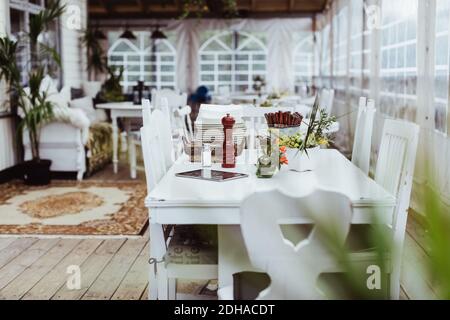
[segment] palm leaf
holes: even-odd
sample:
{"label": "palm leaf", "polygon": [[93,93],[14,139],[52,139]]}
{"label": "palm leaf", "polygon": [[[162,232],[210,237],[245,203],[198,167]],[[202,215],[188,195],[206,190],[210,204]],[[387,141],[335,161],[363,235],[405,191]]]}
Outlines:
{"label": "palm leaf", "polygon": [[310,118],[306,135],[300,147],[300,151],[306,151],[308,145],[308,141],[312,133],[313,133],[316,119],[319,108],[319,98],[317,94],[315,100],[312,110]]}
{"label": "palm leaf", "polygon": [[47,55],[51,57],[59,67],[61,67],[61,59],[59,54],[56,49],[51,47],[44,44],[40,44],[40,48],[42,56],[43,55]]}

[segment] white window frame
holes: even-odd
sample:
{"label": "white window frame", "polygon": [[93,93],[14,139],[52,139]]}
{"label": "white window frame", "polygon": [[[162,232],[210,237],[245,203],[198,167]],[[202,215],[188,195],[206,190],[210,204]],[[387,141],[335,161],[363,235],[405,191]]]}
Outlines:
{"label": "white window frame", "polygon": [[[150,86],[159,90],[164,88],[177,89],[176,72],[177,68],[176,63],[176,50],[172,43],[166,39],[156,40],[162,42],[170,51],[156,51],[152,54],[152,45],[145,47],[145,37],[149,37],[151,33],[145,32],[135,32],[138,39],[138,43],[139,47],[134,44],[128,39],[118,39],[112,44],[108,50],[108,64],[114,66],[124,66],[123,78],[121,82],[124,92],[128,92],[130,88],[136,85],[136,80],[129,80],[129,76],[138,76],[140,81],[144,81],[145,86]],[[114,51],[122,42],[133,50],[132,52],[120,51]],[[164,66],[172,66],[174,71],[162,71]],[[138,71],[132,71],[127,69],[128,66],[140,67]],[[155,81],[144,80],[146,76],[155,76]],[[162,78],[166,76],[170,76],[174,79],[171,81],[166,81]],[[113,61],[111,57],[121,57],[123,61]],[[129,56],[134,56],[138,58],[132,61],[128,61]],[[157,71],[145,71],[146,67],[156,70]],[[164,61],[165,57],[170,57],[172,61]],[[153,54],[155,61],[150,61]]]}
{"label": "white window frame", "polygon": [[[314,72],[314,36],[312,33],[310,36],[306,37],[298,43],[294,49],[294,67],[295,85],[302,85],[306,83],[307,85],[311,85],[313,80]],[[306,44],[310,44],[311,51],[309,52],[303,50]]]}
{"label": "white window frame", "polygon": [[[234,93],[238,86],[246,86],[248,90],[252,90],[253,82],[253,76],[260,75],[266,79],[267,71],[267,67],[263,70],[255,70],[254,65],[262,65],[267,66],[267,48],[262,41],[250,33],[244,32],[238,32],[239,35],[247,38],[236,47],[234,41],[235,37],[233,35],[233,42],[232,47],[227,46],[220,38],[234,33],[226,31],[213,36],[205,41],[200,48],[198,53],[199,69],[199,78],[200,84],[210,87],[213,93],[219,91],[219,87],[224,86],[229,86]],[[242,50],[252,41],[256,42],[261,50]],[[213,50],[207,50],[207,46],[216,41],[223,49],[223,51]],[[247,55],[249,60],[236,60],[237,55]],[[221,75],[230,75],[230,81],[219,80]],[[237,70],[237,65],[248,65],[248,70]],[[248,75],[247,80],[237,80],[236,77],[240,75]],[[230,70],[220,70],[220,65],[230,65]],[[202,70],[202,66],[210,66],[214,65],[213,70]],[[221,60],[219,56],[231,56],[231,60]],[[213,60],[203,60],[201,56],[212,56]],[[213,80],[202,80],[203,76],[212,76]],[[254,57],[264,55],[264,60],[256,60]]]}

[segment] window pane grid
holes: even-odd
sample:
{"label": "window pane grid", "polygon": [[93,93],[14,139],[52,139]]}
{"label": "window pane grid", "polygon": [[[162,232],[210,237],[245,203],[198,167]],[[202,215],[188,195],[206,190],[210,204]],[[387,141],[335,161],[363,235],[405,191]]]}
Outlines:
{"label": "window pane grid", "polygon": [[[251,90],[253,85],[253,77],[257,75],[266,76],[266,59],[267,55],[265,47],[261,41],[253,35],[246,33],[236,33],[226,32],[214,35],[205,41],[202,46],[199,53],[200,77],[201,84],[205,85],[213,92],[217,92],[219,87],[224,86],[229,86],[232,91],[242,91]],[[239,43],[233,44],[237,41]]]}
{"label": "window pane grid", "polygon": [[144,84],[158,89],[165,88],[176,89],[176,52],[171,42],[165,39],[157,42],[153,49],[150,40],[150,32],[135,32],[137,40],[131,41],[123,39],[116,39],[110,47],[108,54],[108,65],[123,66],[124,68],[123,78],[121,82],[124,92],[128,92],[132,86],[136,85],[136,81],[144,81]]}

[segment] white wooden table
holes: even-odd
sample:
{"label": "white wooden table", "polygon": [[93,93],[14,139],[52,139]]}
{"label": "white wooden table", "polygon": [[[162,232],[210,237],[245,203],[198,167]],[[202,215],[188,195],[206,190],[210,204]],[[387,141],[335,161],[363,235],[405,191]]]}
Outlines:
{"label": "white wooden table", "polygon": [[[150,236],[153,237],[150,243],[150,256],[160,262],[164,255],[158,248],[157,243],[164,242],[164,239],[156,239],[152,236],[160,233],[151,231],[160,229],[162,224],[205,224],[218,225],[219,243],[219,289],[232,284],[232,274],[244,270],[252,270],[244,245],[240,230],[240,205],[244,198],[253,193],[277,188],[288,194],[296,196],[306,195],[315,188],[319,188],[341,192],[348,196],[352,201],[354,212],[352,223],[357,224],[373,223],[373,215],[377,214],[378,221],[382,223],[391,223],[395,202],[395,198],[367,176],[336,150],[321,150],[318,157],[315,161],[316,167],[314,171],[301,173],[283,170],[271,179],[258,179],[254,174],[256,170],[254,165],[239,165],[231,171],[249,173],[251,177],[222,183],[176,177],[174,173],[200,168],[198,164],[176,162],[146,199],[146,205],[149,209],[150,215]],[[149,292],[151,300],[158,298],[156,283],[150,283]],[[312,223],[306,220],[298,220],[297,224]],[[219,164],[216,168],[222,170]]]}
{"label": "white wooden table", "polygon": [[142,118],[142,105],[136,105],[131,102],[113,102],[111,103],[104,103],[95,105],[97,108],[110,110],[111,117],[112,121],[113,137],[113,170],[116,175],[118,171],[118,130],[117,118]]}

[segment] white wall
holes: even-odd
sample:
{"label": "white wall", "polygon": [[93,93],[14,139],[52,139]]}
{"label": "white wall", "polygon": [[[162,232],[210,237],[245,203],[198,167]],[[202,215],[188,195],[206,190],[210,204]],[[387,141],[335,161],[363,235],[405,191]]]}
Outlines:
{"label": "white wall", "polygon": [[[65,13],[61,18],[61,58],[63,74],[63,85],[67,85],[80,88],[82,81],[87,80],[85,51],[80,44],[81,30],[86,28],[87,24],[87,0],[63,0],[62,3],[66,4],[67,8]],[[77,14],[76,8],[79,8],[79,10],[81,21],[81,28],[77,30],[74,28],[75,14]]]}
{"label": "white wall", "polygon": [[[0,171],[10,167],[16,164],[15,144],[14,143],[15,139],[13,125],[11,118],[0,118]],[[9,7],[6,1],[0,1],[0,37],[6,36],[6,27],[8,19],[8,13]],[[3,108],[7,95],[6,92],[6,87],[3,81],[0,84],[0,112],[4,111]]]}
{"label": "white wall", "polygon": [[[6,15],[7,11],[6,7],[7,7],[6,1],[1,1],[0,4],[0,37],[3,37],[6,33],[6,23],[7,17]],[[0,84],[0,112],[4,111],[3,110],[3,105],[5,97],[5,85],[3,81]]]}
{"label": "white wall", "polygon": [[16,164],[15,144],[14,142],[16,138],[15,135],[15,131],[13,127],[11,118],[0,118],[0,138],[2,142],[0,145],[0,171],[13,166]]}

